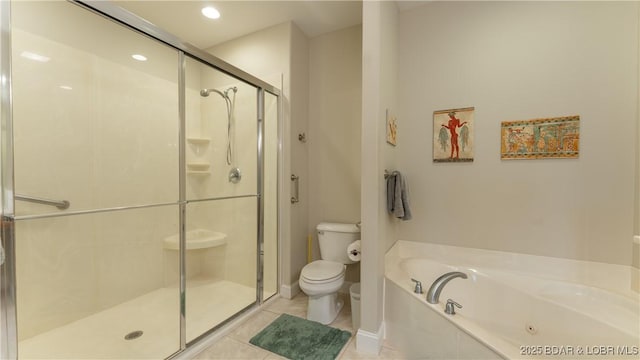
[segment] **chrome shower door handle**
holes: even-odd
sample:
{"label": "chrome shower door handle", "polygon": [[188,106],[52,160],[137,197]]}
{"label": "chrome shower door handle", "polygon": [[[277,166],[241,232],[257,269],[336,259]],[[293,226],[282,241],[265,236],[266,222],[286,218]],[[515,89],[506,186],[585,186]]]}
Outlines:
{"label": "chrome shower door handle", "polygon": [[295,195],[291,197],[291,203],[293,204],[299,202],[299,176],[297,176],[294,174],[292,174],[291,177],[291,181],[295,182],[294,183],[294,191]]}

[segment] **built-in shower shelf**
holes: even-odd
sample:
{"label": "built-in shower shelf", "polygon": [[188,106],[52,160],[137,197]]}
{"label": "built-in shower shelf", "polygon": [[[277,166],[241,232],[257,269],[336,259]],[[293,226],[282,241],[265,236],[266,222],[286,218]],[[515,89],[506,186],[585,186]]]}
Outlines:
{"label": "built-in shower shelf", "polygon": [[210,172],[208,171],[199,171],[189,170],[188,169],[187,174],[192,175],[201,176],[205,176],[210,175]]}
{"label": "built-in shower shelf", "polygon": [[[191,250],[211,248],[221,246],[226,244],[226,239],[227,235],[223,233],[202,229],[195,229],[186,232],[186,250]],[[164,248],[170,250],[179,250],[179,235],[177,234],[164,238]]]}
{"label": "built-in shower shelf", "polygon": [[204,171],[208,172],[209,168],[210,168],[210,164],[205,162],[187,162],[187,167],[189,171]]}
{"label": "built-in shower shelf", "polygon": [[209,143],[210,141],[210,139],[209,138],[197,137],[187,137],[187,141],[190,143],[197,145],[205,145]]}

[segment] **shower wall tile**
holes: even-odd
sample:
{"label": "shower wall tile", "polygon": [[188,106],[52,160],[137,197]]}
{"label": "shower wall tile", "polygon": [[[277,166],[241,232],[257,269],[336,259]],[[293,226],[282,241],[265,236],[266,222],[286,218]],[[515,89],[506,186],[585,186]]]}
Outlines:
{"label": "shower wall tile", "polygon": [[241,198],[224,200],[190,203],[187,209],[187,230],[200,229],[221,232],[227,235],[225,245],[218,248],[214,251],[208,251],[203,253],[201,273],[211,278],[222,277],[226,280],[252,287],[256,285],[256,258],[257,230],[255,218],[257,211],[257,200],[253,198]]}
{"label": "shower wall tile", "polygon": [[[211,139],[209,143],[199,145],[187,144],[187,162],[207,162],[210,166],[209,175],[195,175],[187,173],[187,199],[203,199],[215,197],[253,194],[257,193],[257,117],[256,88],[221,73],[194,60],[188,60],[186,70],[188,79],[186,96],[187,110],[186,127],[189,136]],[[199,91],[194,91],[197,85],[199,89],[211,88],[223,91],[232,87],[238,88],[235,95],[230,90],[229,97],[235,99],[230,134],[228,136],[228,110],[224,99],[216,93],[212,93],[207,97],[202,97]],[[228,181],[228,172],[234,167],[240,168],[242,179],[237,185]],[[233,165],[227,165],[227,143],[229,136],[232,140]]]}
{"label": "shower wall tile", "polygon": [[95,236],[101,240],[95,247],[99,290],[98,307],[104,309],[160,288],[164,286],[163,271],[165,250],[163,246],[164,239],[178,231],[177,206],[161,207],[122,211],[102,214],[99,218]]}
{"label": "shower wall tile", "polygon": [[[172,202],[178,201],[178,141],[177,52],[167,47],[72,5],[61,3],[17,4],[12,10],[13,79],[16,193],[71,201],[70,211]],[[163,238],[177,233],[178,209],[174,206],[34,220],[18,220],[16,238],[19,338],[23,339],[79,319],[163,286]],[[60,211],[52,207],[17,201],[17,215],[56,213]],[[128,46],[148,55],[150,61],[144,64],[131,60]],[[48,56],[49,61],[38,62],[19,56],[24,50]],[[119,39],[118,43],[105,52],[100,39]],[[91,38],[78,35],[77,27],[91,26]],[[59,21],[69,18],[77,19],[72,32]]]}
{"label": "shower wall tile", "polygon": [[[14,123],[15,145],[15,184],[17,193],[71,201],[70,210],[80,210],[178,201],[178,116],[177,85],[175,65],[177,58],[175,51],[166,49],[162,55],[174,60],[174,66],[166,69],[170,78],[162,78],[133,67],[100,57],[86,49],[76,48],[71,40],[63,43],[47,39],[38,35],[17,29],[14,35],[14,55],[29,50],[45,54],[52,59],[48,62],[40,63],[18,56],[14,56]],[[17,202],[18,214],[48,213],[59,211],[48,206]],[[150,49],[161,46],[150,42]]]}
{"label": "shower wall tile", "polygon": [[[18,9],[15,13],[14,52],[14,94],[16,189],[17,193],[71,201],[71,211],[174,202],[178,200],[178,134],[179,126],[176,52],[143,38],[132,41],[157,56],[145,64],[131,63],[131,59],[103,53],[100,45],[84,43],[79,47],[73,42],[81,38],[54,27],[55,41],[43,31],[20,30],[23,20],[44,15]],[[66,324],[163,287],[172,287],[177,284],[179,267],[178,252],[164,249],[163,239],[178,233],[178,206],[159,207],[19,221],[16,234],[17,257],[19,337],[24,339]],[[187,143],[187,160],[207,161],[212,165],[209,176],[187,176],[187,196],[192,199],[257,193],[257,117],[255,88],[200,66],[189,66],[187,74],[187,135],[211,138],[208,145],[195,147]],[[256,197],[189,204],[188,229],[205,229],[227,233],[227,244],[214,249],[187,251],[187,276],[191,279],[228,280],[252,287],[256,284]],[[198,90],[204,87],[223,88],[238,86],[232,131],[235,162],[242,172],[242,181],[236,185],[227,181],[230,166],[226,164],[227,114],[224,100],[219,96],[201,97]],[[98,36],[117,28],[111,36],[141,37],[105,20],[92,22],[92,35]],[[48,206],[18,202],[18,215],[51,213],[60,211]],[[52,59],[46,63],[35,63],[18,55],[28,49],[40,51]]]}
{"label": "shower wall tile", "polygon": [[[89,160],[93,155],[92,143],[93,123],[85,120],[91,118],[91,93],[88,88],[92,76],[89,65],[85,62],[75,62],[71,60],[86,57],[81,51],[68,47],[61,47],[54,43],[15,28],[13,33],[14,55],[29,50],[49,55],[53,59],[48,63],[40,63],[17,56],[13,58],[13,100],[15,185],[16,193],[20,194],[69,200],[72,205],[71,209],[86,208],[93,200],[94,186],[87,181],[92,178],[93,169]],[[16,208],[18,214],[31,214],[52,211],[51,207],[17,201]],[[58,88],[62,79],[68,84],[74,84],[75,92]],[[39,106],[33,106],[36,99]]]}
{"label": "shower wall tile", "polygon": [[18,338],[21,340],[58,326],[86,316],[94,312],[97,292],[96,275],[94,264],[94,255],[91,249],[94,238],[91,221],[80,223],[71,218],[58,218],[27,221],[17,221],[16,226],[16,258],[17,284]]}
{"label": "shower wall tile", "polygon": [[21,340],[82,318],[157,289],[163,286],[163,245],[163,238],[177,231],[177,206],[130,210],[65,217],[18,221],[16,230],[19,334]]}

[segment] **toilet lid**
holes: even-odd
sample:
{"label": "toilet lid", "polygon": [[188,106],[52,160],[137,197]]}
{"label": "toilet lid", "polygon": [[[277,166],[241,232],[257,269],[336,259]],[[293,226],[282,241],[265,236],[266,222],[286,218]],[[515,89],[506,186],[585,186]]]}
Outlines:
{"label": "toilet lid", "polygon": [[345,268],[344,264],[332,261],[321,260],[317,260],[307,265],[303,268],[301,272],[301,276],[310,281],[325,281],[332,280],[337,277],[341,276],[344,272]]}

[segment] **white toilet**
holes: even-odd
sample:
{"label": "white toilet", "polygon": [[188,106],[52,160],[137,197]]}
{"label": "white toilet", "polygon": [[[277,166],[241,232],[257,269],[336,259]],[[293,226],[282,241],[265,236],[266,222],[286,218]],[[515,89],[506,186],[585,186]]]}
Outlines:
{"label": "white toilet", "polygon": [[360,238],[360,229],[354,224],[326,223],[320,223],[317,227],[321,259],[308,264],[302,269],[299,281],[300,288],[308,297],[307,319],[325,324],[329,324],[334,321],[343,306],[343,301],[338,299],[337,294],[344,282],[346,264],[352,264],[356,262],[349,259],[347,251],[348,245]]}

